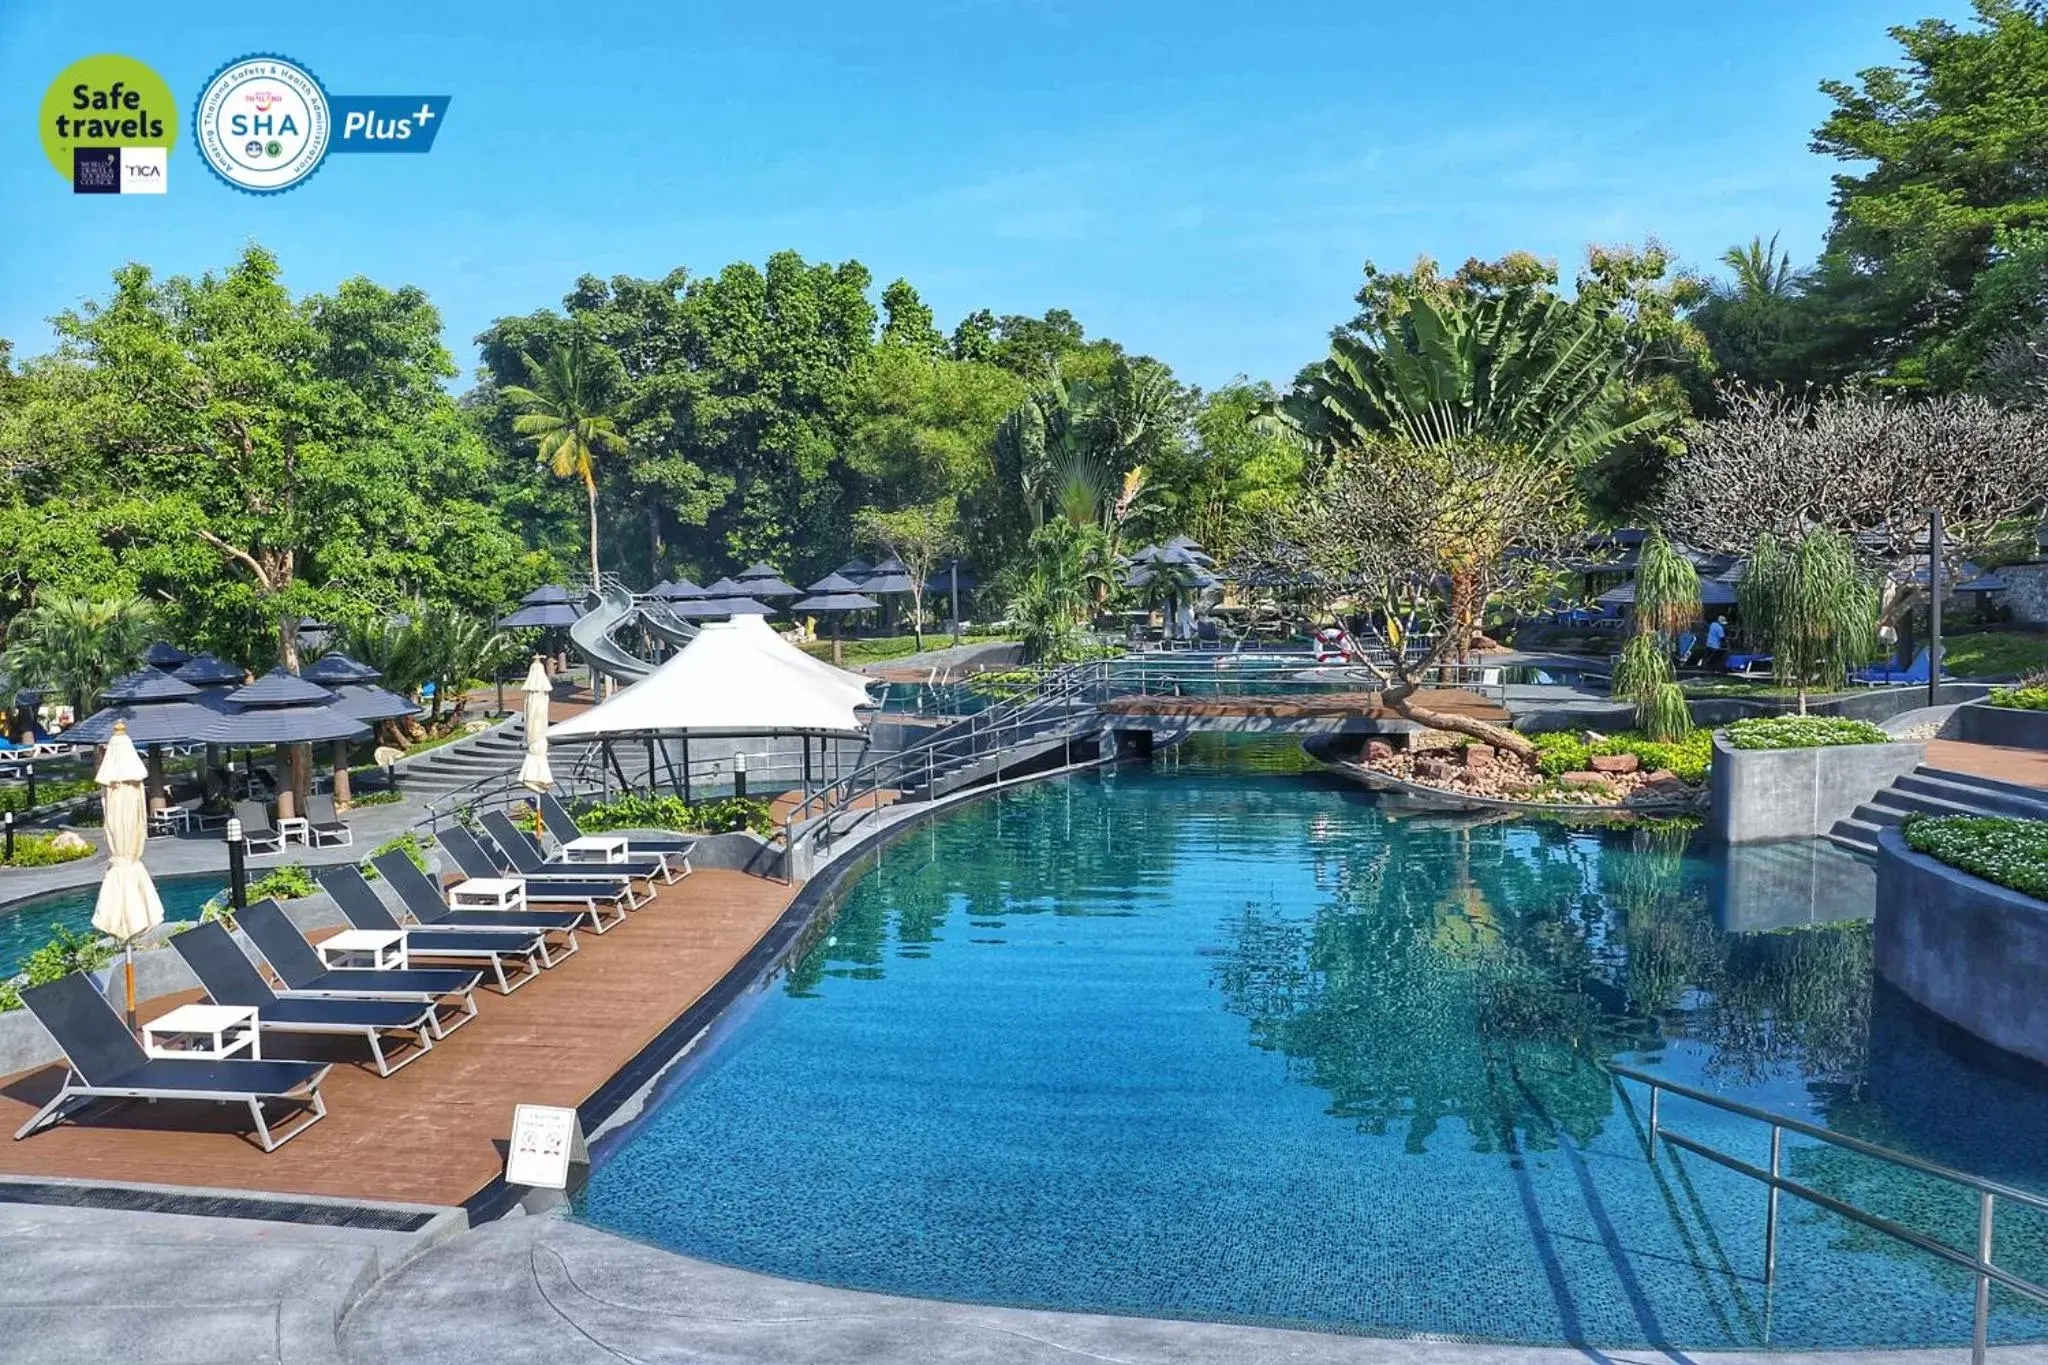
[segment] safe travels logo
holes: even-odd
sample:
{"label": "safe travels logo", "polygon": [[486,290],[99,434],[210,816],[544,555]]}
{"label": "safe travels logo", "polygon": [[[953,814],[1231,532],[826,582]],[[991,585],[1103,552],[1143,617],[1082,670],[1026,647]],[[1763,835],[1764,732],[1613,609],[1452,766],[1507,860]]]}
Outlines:
{"label": "safe travels logo", "polygon": [[[308,65],[279,54],[248,54],[220,67],[205,83],[193,108],[193,135],[204,163],[228,187],[255,195],[290,191],[314,176],[331,153],[425,153],[431,149],[451,99],[445,95],[331,95]],[[152,69],[131,57],[103,54],[72,63],[47,89],[38,127],[45,152],[60,174],[69,176],[75,193],[166,193],[169,155],[179,132],[179,112],[167,83]]]}
{"label": "safe travels logo", "polygon": [[61,72],[45,93],[39,113],[39,137],[46,155],[60,175],[70,178],[75,194],[166,193],[169,152],[177,139],[179,115],[168,85],[153,69],[132,58],[108,53],[82,58]]}

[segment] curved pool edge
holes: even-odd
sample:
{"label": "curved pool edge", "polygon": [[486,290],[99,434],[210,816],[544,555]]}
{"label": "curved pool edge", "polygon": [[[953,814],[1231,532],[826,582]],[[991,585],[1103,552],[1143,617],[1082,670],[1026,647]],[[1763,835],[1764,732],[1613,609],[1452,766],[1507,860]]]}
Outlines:
{"label": "curved pool edge", "polygon": [[[934,1365],[1045,1365],[1076,1360],[1114,1360],[1126,1365],[1232,1365],[1271,1360],[1306,1365],[1583,1365],[1588,1359],[1747,1365],[1935,1365],[1959,1359],[1956,1347],[1772,1352],[1495,1344],[1460,1339],[1356,1335],[1195,1319],[1089,1314],[894,1296],[775,1277],[690,1257],[565,1217],[546,1215],[499,1221],[457,1236],[403,1265],[368,1292],[338,1327],[343,1358],[351,1362],[468,1357],[583,1359],[594,1347],[608,1355],[654,1360],[711,1358],[869,1365],[913,1360]],[[2003,1365],[2048,1365],[2048,1346],[1993,1346],[1989,1356]]]}
{"label": "curved pool edge", "polygon": [[[686,1075],[684,1066],[745,996],[767,986],[784,966],[808,951],[811,930],[829,919],[844,892],[887,846],[939,815],[1019,786],[1113,764],[1116,759],[1101,757],[961,791],[903,811],[832,850],[831,859],[801,886],[778,918],[732,968],[578,1106],[578,1118],[586,1133],[594,1167],[631,1134],[632,1126],[652,1102]],[[505,1217],[519,1205],[521,1193],[506,1184],[501,1173],[463,1204],[472,1226]]]}

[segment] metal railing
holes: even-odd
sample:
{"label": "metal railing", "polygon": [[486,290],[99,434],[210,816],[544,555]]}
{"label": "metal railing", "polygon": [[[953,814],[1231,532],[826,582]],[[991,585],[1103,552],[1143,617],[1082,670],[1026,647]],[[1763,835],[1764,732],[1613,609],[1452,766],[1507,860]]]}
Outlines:
{"label": "metal railing", "polygon": [[[1973,1365],[1983,1365],[1987,1352],[1991,1285],[1995,1283],[2037,1303],[2048,1305],[2048,1288],[1993,1263],[1996,1208],[2000,1200],[2048,1214],[2048,1198],[1886,1148],[1791,1117],[1764,1110],[1622,1066],[1608,1066],[1617,1084],[1624,1079],[1646,1086],[1651,1094],[1648,1115],[1649,1155],[1655,1160],[1657,1139],[1767,1185],[1763,1259],[1765,1284],[1775,1283],[1780,1193],[1789,1194],[1972,1273],[1976,1280],[1972,1350]],[[1952,1183],[1977,1195],[1977,1231],[1975,1247],[1967,1251],[1786,1177],[1782,1172],[1783,1134],[1789,1131],[1929,1177]],[[1666,1092],[1770,1127],[1769,1168],[1757,1166],[1662,1125],[1661,1097]]]}

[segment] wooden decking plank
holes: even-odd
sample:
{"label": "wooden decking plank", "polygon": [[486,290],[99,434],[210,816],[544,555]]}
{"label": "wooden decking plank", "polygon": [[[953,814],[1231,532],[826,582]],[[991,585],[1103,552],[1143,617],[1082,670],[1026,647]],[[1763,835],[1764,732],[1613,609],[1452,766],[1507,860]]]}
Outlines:
{"label": "wooden decking plank", "polygon": [[[188,1129],[209,1116],[198,1105],[132,1105],[88,1111],[86,1119],[0,1146],[0,1173],[142,1182],[452,1205],[461,1203],[497,1176],[516,1103],[575,1105],[587,1098],[738,963],[787,906],[795,888],[737,872],[705,868],[674,886],[658,885],[656,899],[606,935],[578,934],[581,951],[509,997],[479,990],[480,1014],[412,1066],[383,1079],[365,1065],[338,1062],[324,1087],[330,1116],[274,1153],[266,1154],[240,1136],[240,1124]],[[11,1134],[56,1088],[60,1066],[0,1078],[0,1121]],[[360,1044],[326,1044],[268,1035],[265,1056],[364,1056]],[[193,995],[146,1001],[141,1013],[150,1018]]]}

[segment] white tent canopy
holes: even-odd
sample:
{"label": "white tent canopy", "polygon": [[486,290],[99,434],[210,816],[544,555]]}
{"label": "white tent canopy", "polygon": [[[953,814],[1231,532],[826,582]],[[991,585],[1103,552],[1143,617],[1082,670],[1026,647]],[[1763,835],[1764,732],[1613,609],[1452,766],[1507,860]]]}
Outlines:
{"label": "white tent canopy", "polygon": [[873,702],[841,677],[828,678],[788,656],[792,651],[771,632],[736,621],[706,623],[682,650],[643,678],[596,707],[549,728],[548,737],[552,743],[586,743],[610,738],[793,735],[862,736],[865,728],[856,710]]}
{"label": "white tent canopy", "polygon": [[846,693],[856,706],[874,705],[867,689],[880,680],[836,667],[810,655],[775,632],[763,618],[755,616],[736,617],[734,622],[756,640],[760,647],[773,657],[786,660],[801,670]]}

